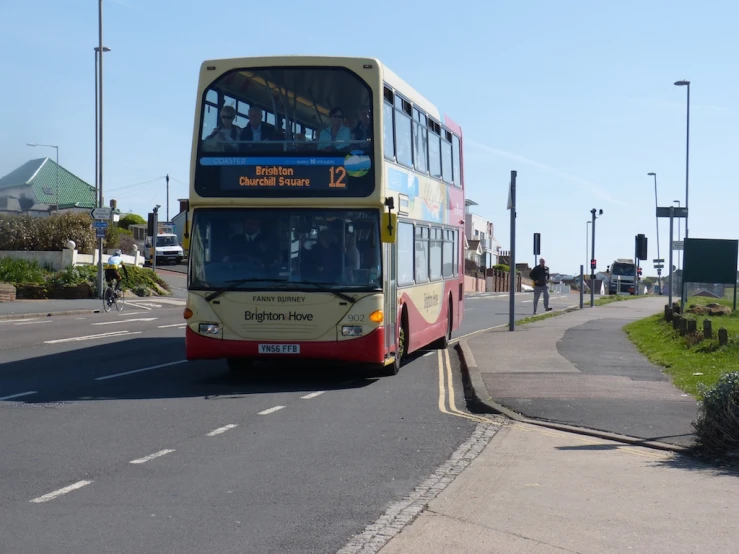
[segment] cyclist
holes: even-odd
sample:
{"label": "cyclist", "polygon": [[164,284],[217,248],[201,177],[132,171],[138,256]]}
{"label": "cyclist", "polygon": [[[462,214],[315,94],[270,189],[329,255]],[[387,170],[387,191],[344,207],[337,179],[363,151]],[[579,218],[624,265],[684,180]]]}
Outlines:
{"label": "cyclist", "polygon": [[115,292],[117,293],[121,291],[121,277],[119,269],[122,268],[127,279],[128,277],[127,269],[123,263],[121,250],[116,250],[111,258],[110,256],[105,266],[105,278],[108,285],[110,286],[112,280],[116,278],[116,283]]}

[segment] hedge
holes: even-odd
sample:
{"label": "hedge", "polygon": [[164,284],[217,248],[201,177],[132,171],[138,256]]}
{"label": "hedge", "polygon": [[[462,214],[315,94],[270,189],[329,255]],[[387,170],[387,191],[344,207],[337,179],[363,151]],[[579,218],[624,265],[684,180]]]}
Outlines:
{"label": "hedge", "polygon": [[78,213],[67,213],[43,218],[26,215],[0,215],[0,250],[11,251],[58,251],[64,248],[67,241],[71,240],[75,242],[78,252],[91,252],[95,247],[95,232],[91,226],[91,219],[88,214]]}

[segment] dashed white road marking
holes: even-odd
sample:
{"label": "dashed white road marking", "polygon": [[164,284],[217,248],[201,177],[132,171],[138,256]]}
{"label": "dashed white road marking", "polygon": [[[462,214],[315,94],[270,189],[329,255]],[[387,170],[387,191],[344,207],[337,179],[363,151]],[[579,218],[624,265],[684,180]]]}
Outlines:
{"label": "dashed white road marking", "polygon": [[146,314],[149,312],[145,311],[140,311],[142,312],[131,312],[120,314],[118,314],[120,318],[121,317],[128,317],[134,315],[139,315]]}
{"label": "dashed white road marking", "polygon": [[167,363],[125,372],[95,378],[95,380],[100,381],[119,377],[152,370],[170,366],[184,363],[188,360],[178,360],[180,361],[171,362]]}
{"label": "dashed white road marking", "polygon": [[120,331],[112,332],[86,336],[52,340],[48,341],[44,341],[44,344],[55,344],[68,342],[81,341],[100,339],[111,338],[119,336],[125,336],[130,335],[141,334],[141,332]]}
{"label": "dashed white road marking", "polygon": [[273,413],[282,409],[286,407],[284,406],[276,406],[274,407],[273,407],[258,413],[258,415],[267,415]]}
{"label": "dashed white road marking", "polygon": [[39,324],[52,323],[52,320],[34,320],[32,321],[27,321],[13,324],[17,326]]}
{"label": "dashed white road marking", "polygon": [[30,502],[35,503],[41,503],[46,502],[73,491],[81,488],[94,482],[90,480],[82,480],[53,492],[47,494],[31,500]]}
{"label": "dashed white road marking", "polygon": [[301,397],[301,399],[311,399],[316,397],[319,396],[325,392],[326,391],[319,391],[311,393]]}
{"label": "dashed white road marking", "polygon": [[154,459],[175,451],[174,449],[165,449],[144,457],[130,461],[129,463],[134,464],[140,464],[145,463]]}
{"label": "dashed white road marking", "polygon": [[156,328],[166,328],[183,327],[187,326],[187,323],[179,323],[177,324],[161,325]]}
{"label": "dashed white road marking", "polygon": [[92,323],[92,325],[97,326],[106,325],[121,324],[125,324],[133,322],[147,322],[157,320],[157,316],[152,318],[141,318],[123,319],[116,321],[100,322],[96,323]]}
{"label": "dashed white road marking", "polygon": [[8,400],[36,394],[39,392],[35,391],[29,391],[27,392],[19,393],[3,397],[0,397],[0,401]]}
{"label": "dashed white road marking", "polygon": [[216,429],[206,434],[210,437],[215,436],[224,433],[238,426],[237,424],[229,424],[222,427]]}

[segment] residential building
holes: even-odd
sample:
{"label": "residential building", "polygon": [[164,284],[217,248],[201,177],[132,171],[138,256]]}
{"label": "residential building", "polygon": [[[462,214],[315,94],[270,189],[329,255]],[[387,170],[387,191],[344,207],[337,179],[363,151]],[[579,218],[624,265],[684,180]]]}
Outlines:
{"label": "residential building", "polygon": [[53,212],[88,212],[97,205],[95,188],[67,170],[47,157],[31,160],[0,178],[0,213],[13,214],[28,214],[40,217],[48,217]]}
{"label": "residential building", "polygon": [[478,205],[475,201],[466,198],[465,203],[465,235],[468,243],[465,256],[466,258],[475,262],[479,266],[487,269],[498,263],[498,256],[500,252],[500,246],[494,236],[494,228],[493,223],[478,215],[471,212],[470,207]]}

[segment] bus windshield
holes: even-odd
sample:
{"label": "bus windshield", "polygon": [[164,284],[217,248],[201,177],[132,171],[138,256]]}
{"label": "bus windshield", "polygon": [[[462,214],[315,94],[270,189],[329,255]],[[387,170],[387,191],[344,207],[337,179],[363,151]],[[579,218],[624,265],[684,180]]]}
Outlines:
{"label": "bus windshield", "polygon": [[214,208],[195,210],[191,237],[189,286],[191,290],[214,290],[226,287],[239,280],[246,282],[236,290],[291,287],[313,283],[337,289],[364,290],[381,290],[381,254],[378,210],[308,209],[230,209]]}
{"label": "bus windshield", "polygon": [[203,93],[195,184],[196,193],[203,196],[280,196],[288,194],[307,196],[368,196],[374,187],[372,91],[365,81],[347,69],[336,67],[270,67],[230,71],[216,79]]}

